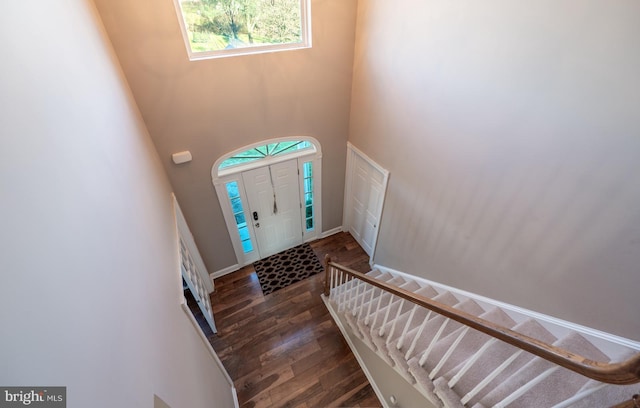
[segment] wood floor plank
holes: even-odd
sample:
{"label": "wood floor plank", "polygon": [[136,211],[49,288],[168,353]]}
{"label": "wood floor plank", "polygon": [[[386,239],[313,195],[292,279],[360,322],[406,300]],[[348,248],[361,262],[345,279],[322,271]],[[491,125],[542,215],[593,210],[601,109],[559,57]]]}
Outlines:
{"label": "wood floor plank", "polygon": [[[361,407],[381,407],[380,403],[320,297],[324,287],[324,277],[319,274],[267,295],[263,295],[253,266],[248,266],[215,280],[216,291],[210,296],[219,333],[208,338],[233,380],[237,390],[240,406],[244,408],[279,407],[315,408],[328,406]],[[369,258],[349,234],[340,233],[309,244],[321,261],[327,253],[348,267],[364,272],[370,271]]]}

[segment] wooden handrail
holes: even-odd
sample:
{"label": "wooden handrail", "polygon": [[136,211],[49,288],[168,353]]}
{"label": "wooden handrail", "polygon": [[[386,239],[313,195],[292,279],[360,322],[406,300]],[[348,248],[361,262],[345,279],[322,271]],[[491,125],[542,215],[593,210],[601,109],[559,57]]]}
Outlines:
{"label": "wooden handrail", "polygon": [[636,394],[631,399],[627,401],[625,401],[610,408],[640,408],[640,395]]}
{"label": "wooden handrail", "polygon": [[390,284],[370,277],[362,273],[333,262],[326,256],[325,261],[325,295],[329,296],[330,284],[329,267],[335,268],[347,274],[416,304],[463,324],[558,365],[595,380],[606,383],[622,385],[634,384],[640,382],[640,353],[636,354],[624,362],[610,364],[591,360],[587,358],[509,329],[486,320]]}

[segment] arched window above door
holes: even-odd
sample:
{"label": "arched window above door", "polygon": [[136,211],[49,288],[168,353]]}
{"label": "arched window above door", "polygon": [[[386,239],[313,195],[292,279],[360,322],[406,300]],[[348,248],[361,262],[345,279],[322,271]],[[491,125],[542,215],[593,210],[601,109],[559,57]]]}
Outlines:
{"label": "arched window above door", "polygon": [[287,137],[267,140],[243,147],[226,154],[217,160],[212,169],[212,175],[213,179],[235,173],[285,160],[310,155],[321,156],[320,145],[315,138],[303,136],[305,137]]}

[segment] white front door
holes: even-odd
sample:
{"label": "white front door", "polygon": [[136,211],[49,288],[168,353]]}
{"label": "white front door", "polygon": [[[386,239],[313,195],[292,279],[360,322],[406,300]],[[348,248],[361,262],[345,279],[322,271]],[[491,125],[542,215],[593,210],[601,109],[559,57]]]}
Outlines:
{"label": "white front door", "polygon": [[302,237],[301,210],[297,160],[295,159],[243,172],[242,177],[248,203],[250,219],[246,221],[253,223],[258,248],[261,259],[302,243]]}

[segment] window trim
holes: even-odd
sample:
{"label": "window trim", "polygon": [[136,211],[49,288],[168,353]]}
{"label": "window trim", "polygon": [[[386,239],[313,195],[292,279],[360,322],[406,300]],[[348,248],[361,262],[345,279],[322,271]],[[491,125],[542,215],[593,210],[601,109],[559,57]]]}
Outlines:
{"label": "window trim", "polygon": [[181,32],[189,60],[195,61],[237,56],[259,54],[293,50],[312,48],[312,31],[311,0],[299,0],[300,4],[301,26],[301,34],[302,40],[297,43],[274,44],[264,45],[255,45],[246,47],[209,51],[194,52],[189,41],[189,37],[182,8],[179,0],[173,0]]}

